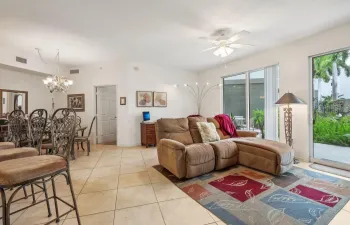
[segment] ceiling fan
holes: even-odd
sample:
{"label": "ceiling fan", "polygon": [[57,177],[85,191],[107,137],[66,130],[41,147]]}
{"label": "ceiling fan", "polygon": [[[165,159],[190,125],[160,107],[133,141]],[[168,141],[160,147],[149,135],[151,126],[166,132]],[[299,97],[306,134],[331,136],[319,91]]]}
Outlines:
{"label": "ceiling fan", "polygon": [[246,36],[250,34],[250,32],[243,30],[237,33],[230,37],[231,32],[232,33],[230,29],[221,29],[216,31],[209,37],[202,37],[199,39],[207,40],[208,42],[213,44],[214,46],[203,50],[202,52],[210,51],[216,49],[213,53],[214,55],[222,57],[226,57],[233,53],[234,50],[240,48],[246,47],[250,47],[253,45],[244,44],[240,44],[236,43],[237,41]]}

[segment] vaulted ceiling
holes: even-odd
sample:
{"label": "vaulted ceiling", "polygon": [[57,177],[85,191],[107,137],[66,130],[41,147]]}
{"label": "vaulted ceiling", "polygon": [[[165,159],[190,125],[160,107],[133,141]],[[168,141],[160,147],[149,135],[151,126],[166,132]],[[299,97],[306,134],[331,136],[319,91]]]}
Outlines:
{"label": "vaulted ceiling", "polygon": [[[350,21],[350,0],[344,0],[233,0],[105,0],[13,0],[9,1],[1,0],[0,5],[0,44],[35,53],[35,48],[40,48],[45,56],[49,58],[54,57],[56,50],[60,49],[62,63],[76,66],[104,61],[111,61],[118,58],[134,61],[142,61],[189,70],[198,71],[260,51],[289,42]],[[211,52],[200,52],[204,49],[212,46],[198,37],[209,36],[214,30],[229,27],[235,32],[243,30],[251,31],[250,35],[240,40],[243,43],[256,45],[252,48],[240,49],[228,57],[222,59],[214,56]]]}

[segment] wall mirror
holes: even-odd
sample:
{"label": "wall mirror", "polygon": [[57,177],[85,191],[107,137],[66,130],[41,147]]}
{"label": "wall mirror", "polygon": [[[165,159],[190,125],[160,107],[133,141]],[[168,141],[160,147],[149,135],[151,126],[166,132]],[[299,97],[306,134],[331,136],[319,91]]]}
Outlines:
{"label": "wall mirror", "polygon": [[0,103],[1,101],[0,108],[0,117],[6,117],[8,113],[12,112],[14,110],[23,110],[27,115],[28,113],[28,92],[26,91],[9,90],[5,89],[0,89]]}

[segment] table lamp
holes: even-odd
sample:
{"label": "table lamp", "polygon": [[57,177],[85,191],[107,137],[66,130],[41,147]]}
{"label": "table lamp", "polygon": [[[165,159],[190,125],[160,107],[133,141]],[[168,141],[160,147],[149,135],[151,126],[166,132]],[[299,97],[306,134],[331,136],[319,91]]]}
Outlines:
{"label": "table lamp", "polygon": [[284,107],[283,112],[284,110],[284,119],[285,133],[286,143],[290,146],[292,146],[293,142],[292,133],[292,108],[289,106],[292,104],[305,104],[304,102],[293,94],[288,92],[289,93],[285,93],[275,104],[280,105],[287,105],[287,107]]}

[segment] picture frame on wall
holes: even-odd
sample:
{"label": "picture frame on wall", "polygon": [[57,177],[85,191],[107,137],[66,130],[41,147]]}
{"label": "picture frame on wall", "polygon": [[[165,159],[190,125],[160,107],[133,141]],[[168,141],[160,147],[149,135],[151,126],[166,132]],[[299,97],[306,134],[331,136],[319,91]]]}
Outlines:
{"label": "picture frame on wall", "polygon": [[126,105],[126,97],[120,97],[120,105]]}
{"label": "picture frame on wall", "polygon": [[153,95],[153,106],[156,107],[167,107],[167,92],[154,92]]}
{"label": "picture frame on wall", "polygon": [[137,91],[136,94],[136,103],[137,107],[152,107],[153,105],[153,92],[151,91]]}
{"label": "picture frame on wall", "polygon": [[67,97],[67,107],[70,108],[74,109],[77,112],[85,112],[85,94],[68,94]]}

